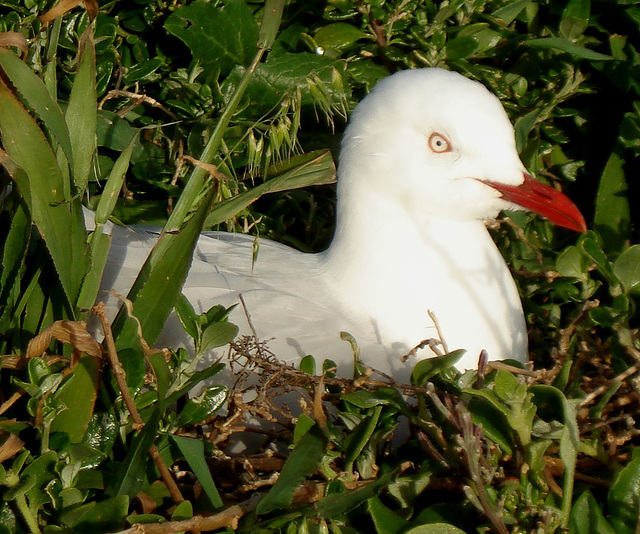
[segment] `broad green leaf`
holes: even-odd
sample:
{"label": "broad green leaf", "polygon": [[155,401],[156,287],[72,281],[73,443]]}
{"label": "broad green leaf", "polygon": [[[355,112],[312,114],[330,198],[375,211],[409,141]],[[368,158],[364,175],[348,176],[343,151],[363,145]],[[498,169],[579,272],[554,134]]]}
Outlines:
{"label": "broad green leaf", "polygon": [[460,36],[446,42],[446,51],[447,59],[453,61],[466,58],[474,54],[479,48],[479,44],[477,38],[473,36]]}
{"label": "broad green leaf", "polygon": [[298,443],[301,438],[315,425],[315,421],[310,417],[303,413],[299,416],[294,429],[293,437],[293,441],[294,445]]}
{"label": "broad green leaf", "polygon": [[209,325],[204,328],[202,334],[202,342],[199,353],[202,353],[211,349],[226,345],[232,341],[236,336],[238,334],[239,328],[234,324],[225,321],[223,322],[217,322]]}
{"label": "broad green leaf", "polygon": [[128,70],[123,80],[124,84],[131,85],[137,82],[141,81],[150,76],[159,68],[162,66],[162,60],[158,58],[153,58],[137,64]]}
{"label": "broad green leaf", "polygon": [[[98,146],[102,146],[117,151],[125,151],[132,141],[139,133],[139,129],[132,126],[130,122],[114,113],[106,110],[98,110],[96,130]],[[140,146],[138,142],[135,146]]]}
{"label": "broad green leaf", "polygon": [[576,500],[572,507],[568,528],[569,528],[569,534],[616,534],[616,532],[612,527],[605,517],[597,502],[590,491],[585,491]]}
{"label": "broad green leaf", "polygon": [[600,53],[594,51],[576,44],[569,40],[561,38],[551,37],[544,37],[546,38],[531,39],[524,42],[525,45],[537,48],[546,48],[558,50],[558,51],[567,53],[573,56],[584,59],[603,61],[612,60],[612,56]]}
{"label": "broad green leaf", "polygon": [[316,504],[316,509],[319,516],[328,519],[333,519],[353,509],[379,494],[381,490],[389,485],[397,476],[397,471],[391,471],[381,476],[374,481],[357,490],[353,490],[340,493],[335,493],[328,495]]}
{"label": "broad green leaf", "polygon": [[191,426],[202,422],[214,416],[227,400],[228,390],[225,386],[220,385],[208,387],[196,397],[190,398],[180,412],[178,423],[179,427]]}
{"label": "broad green leaf", "polygon": [[169,438],[177,445],[188,464],[201,485],[203,490],[209,499],[214,509],[222,508],[223,503],[211,475],[211,472],[205,458],[204,451],[204,445],[201,440],[180,436],[173,435]]}
{"label": "broad green leaf", "polygon": [[186,394],[198,384],[203,381],[207,380],[220,373],[225,367],[225,365],[220,363],[215,363],[205,369],[191,373],[185,381],[178,386],[172,386],[169,390],[166,400],[167,405],[176,401],[181,397]]}
{"label": "broad green leaf", "polygon": [[491,13],[492,16],[499,19],[506,25],[511,24],[527,6],[532,0],[518,0],[520,1],[510,2],[502,7]]}
{"label": "broad green leaf", "polygon": [[628,189],[624,169],[624,161],[619,155],[612,153],[607,162],[601,176],[596,199],[596,206],[594,218],[594,228],[601,235],[608,250],[620,251],[631,236],[631,228],[630,209],[628,197]]}
{"label": "broad green leaf", "polygon": [[371,518],[375,526],[377,534],[398,534],[404,531],[409,523],[407,520],[399,516],[386,506],[383,503],[378,496],[374,496],[367,501],[367,508],[371,516]]}
{"label": "broad green leaf", "polygon": [[618,474],[608,494],[609,521],[613,528],[616,534],[636,534],[640,525],[640,459],[636,458],[627,464]]}
{"label": "broad green leaf", "polygon": [[566,39],[573,41],[581,35],[585,31],[589,24],[590,6],[590,0],[570,0],[563,11],[560,24],[560,34]]}
{"label": "broad green leaf", "polygon": [[80,443],[83,439],[92,417],[97,395],[101,362],[99,358],[87,355],[83,355],[78,361],[69,375],[53,395],[52,401],[67,407],[52,421],[51,432],[67,432],[72,443]]}
{"label": "broad green leaf", "polygon": [[171,515],[171,520],[174,521],[184,520],[193,517],[193,505],[190,501],[186,500],[176,506],[174,510]]}
{"label": "broad green leaf", "polygon": [[582,248],[590,260],[592,260],[596,265],[599,271],[607,280],[612,286],[617,286],[618,282],[615,277],[610,263],[604,251],[595,238],[591,237],[588,233],[588,236],[581,241]]}
{"label": "broad green leaf", "polygon": [[0,82],[0,129],[4,148],[13,162],[25,172],[15,172],[12,176],[49,251],[69,305],[70,315],[77,299],[80,286],[88,265],[88,257],[85,239],[84,222],[79,199],[65,198],[64,191],[68,189],[54,153],[42,131],[34,119],[5,84]]}
{"label": "broad green leaf", "polygon": [[41,80],[27,64],[20,59],[9,49],[0,47],[0,67],[15,88],[22,101],[42,122],[45,128],[61,146],[68,161],[72,161],[72,153],[71,142],[62,111]]}
{"label": "broad green leaf", "polygon": [[422,387],[435,376],[444,370],[452,368],[467,351],[463,349],[459,349],[439,357],[423,359],[416,364],[412,372],[411,379],[412,384]]}
{"label": "broad green leaf", "polygon": [[464,531],[452,525],[443,523],[433,523],[431,524],[421,525],[410,529],[403,532],[403,534],[464,534]]}
{"label": "broad green leaf", "polygon": [[75,185],[80,192],[85,192],[96,146],[97,101],[96,86],[96,61],[92,29],[90,25],[82,35],[79,40],[77,65],[68,106],[65,114],[65,118],[69,131],[73,153],[73,159],[72,166]]}
{"label": "broad green leaf", "polygon": [[299,166],[278,176],[274,177],[259,185],[235,197],[214,206],[206,219],[205,226],[210,227],[228,220],[250,205],[265,194],[284,191],[316,185],[322,185],[334,183],[336,178],[334,161],[329,151],[321,151],[312,154],[303,156],[304,160]]}
{"label": "broad green leaf", "polygon": [[[129,497],[122,495],[97,502],[93,501],[75,510],[70,514],[63,515],[63,522],[70,527],[76,532],[111,532],[118,531],[124,528],[129,506]],[[73,521],[69,520],[73,517]]]}
{"label": "broad green leaf", "polygon": [[526,146],[529,135],[535,126],[541,114],[542,110],[538,109],[534,109],[534,110],[517,119],[514,126],[517,150],[521,153]]}
{"label": "broad green leaf", "polygon": [[352,472],[353,464],[360,455],[368,443],[376,429],[383,407],[379,405],[372,410],[371,414],[365,417],[347,436],[344,441],[345,472]]}
{"label": "broad green leaf", "polygon": [[556,260],[556,269],[561,276],[576,278],[582,280],[588,279],[587,267],[584,254],[575,246],[570,246],[561,253]]}
{"label": "broad green leaf", "polygon": [[252,13],[243,0],[233,0],[223,7],[219,7],[212,3],[196,2],[183,6],[170,15],[164,25],[166,30],[180,39],[188,46],[194,59],[198,61],[201,67],[210,72],[219,71],[225,76],[237,65],[248,66],[255,54],[258,42],[259,28]]}
{"label": "broad green leaf", "polygon": [[407,414],[411,411],[400,393],[395,388],[379,387],[372,391],[362,389],[358,389],[352,392],[346,393],[341,396],[341,400],[351,403],[360,408],[371,408],[376,406],[385,405],[392,406]]}
{"label": "broad green leaf", "polygon": [[325,49],[333,48],[339,50],[346,50],[359,40],[367,36],[365,33],[354,25],[342,22],[337,22],[320,27],[314,36],[316,43],[321,47]]}
{"label": "broad green leaf", "polygon": [[299,369],[304,372],[311,375],[315,375],[317,369],[316,365],[316,361],[314,357],[310,355],[306,355],[300,360]]}
{"label": "broad green leaf", "polygon": [[618,257],[614,263],[613,269],[614,273],[623,286],[625,293],[637,292],[640,287],[640,244],[636,244],[626,250]]}
{"label": "broad green leaf", "polygon": [[278,509],[288,508],[291,504],[294,493],[297,488],[305,478],[313,474],[318,467],[325,453],[327,439],[317,425],[308,430],[295,446],[284,465],[277,481],[271,489],[257,505],[256,514],[262,515]]}
{"label": "broad green leaf", "polygon": [[188,299],[185,295],[181,293],[178,298],[174,308],[177,316],[182,326],[188,335],[194,340],[198,340],[200,334],[198,326],[198,315]]}

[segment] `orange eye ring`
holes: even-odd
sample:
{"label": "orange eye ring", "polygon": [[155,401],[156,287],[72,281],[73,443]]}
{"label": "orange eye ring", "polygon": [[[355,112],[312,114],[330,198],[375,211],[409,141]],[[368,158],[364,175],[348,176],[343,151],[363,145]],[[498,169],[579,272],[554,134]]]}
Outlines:
{"label": "orange eye ring", "polygon": [[428,143],[429,149],[433,152],[437,154],[449,152],[453,149],[448,139],[443,135],[439,133],[435,132],[429,136]]}

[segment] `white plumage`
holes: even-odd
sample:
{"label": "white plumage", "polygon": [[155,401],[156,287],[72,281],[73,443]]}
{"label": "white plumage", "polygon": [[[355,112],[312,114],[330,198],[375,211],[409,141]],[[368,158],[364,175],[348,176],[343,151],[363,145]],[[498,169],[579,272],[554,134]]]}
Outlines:
{"label": "white plumage", "polygon": [[[338,205],[335,237],[328,251],[309,255],[268,240],[261,240],[256,265],[252,268],[252,236],[205,232],[200,239],[183,293],[202,311],[216,304],[233,305],[241,292],[259,338],[270,339],[269,347],[279,359],[294,363],[306,354],[337,361],[341,375],[349,376],[354,358],[349,344],[339,338],[339,331],[349,331],[358,341],[365,364],[405,381],[415,361],[404,363],[399,358],[425,339],[438,337],[427,310],[434,312],[449,349],[468,349],[458,368],[475,368],[480,350],[487,350],[490,360],[510,358],[523,362],[527,360],[526,328],[519,297],[508,268],[484,226],[484,220],[495,217],[501,209],[530,208],[564,226],[584,231],[584,220],[575,206],[562,194],[529,178],[517,154],[513,129],[498,99],[481,85],[458,74],[439,69],[424,69],[400,72],[380,82],[356,108],[343,138],[338,171]],[[102,286],[126,294],[156,237],[141,230],[114,229],[114,242]],[[174,317],[168,324],[159,343],[172,346],[189,343]],[[243,333],[251,333],[244,310],[239,306],[230,317]],[[432,356],[430,349],[422,349],[418,356]]]}

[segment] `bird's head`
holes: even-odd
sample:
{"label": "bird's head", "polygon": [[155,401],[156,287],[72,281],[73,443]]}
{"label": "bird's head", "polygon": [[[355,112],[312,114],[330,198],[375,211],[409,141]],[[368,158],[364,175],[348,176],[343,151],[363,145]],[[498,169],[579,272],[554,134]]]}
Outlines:
{"label": "bird's head", "polygon": [[500,101],[482,85],[459,74],[441,69],[430,68],[404,71],[382,80],[358,106],[345,133],[340,161],[341,169],[340,182],[341,196],[377,194],[391,202],[398,202],[415,219],[426,221],[431,218],[465,220],[493,218],[503,209],[526,209],[539,213],[558,225],[585,232],[586,224],[578,209],[564,194],[530,177],[521,162],[516,149],[514,130]]}

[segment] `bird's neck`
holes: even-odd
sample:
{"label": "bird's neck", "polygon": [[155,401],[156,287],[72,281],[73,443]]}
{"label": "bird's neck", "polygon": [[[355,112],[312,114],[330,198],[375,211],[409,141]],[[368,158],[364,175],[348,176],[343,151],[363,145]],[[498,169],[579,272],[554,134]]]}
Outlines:
{"label": "bird's neck", "polygon": [[[482,331],[493,329],[492,321],[507,323],[503,347],[492,347],[495,352],[503,349],[507,355],[511,349],[509,336],[523,325],[522,313],[516,288],[506,265],[481,220],[422,219],[419,225],[399,207],[383,199],[370,198],[368,202],[360,201],[339,212],[334,240],[323,256],[321,264],[335,298],[352,318],[372,320],[388,330],[381,335],[389,340],[412,344],[437,335],[426,310],[432,310],[445,328],[445,335],[458,336],[452,348],[467,346],[477,337],[482,337]],[[478,332],[471,327],[463,333],[446,331],[459,323],[477,325]],[[481,341],[480,348],[488,348],[488,343]]]}

